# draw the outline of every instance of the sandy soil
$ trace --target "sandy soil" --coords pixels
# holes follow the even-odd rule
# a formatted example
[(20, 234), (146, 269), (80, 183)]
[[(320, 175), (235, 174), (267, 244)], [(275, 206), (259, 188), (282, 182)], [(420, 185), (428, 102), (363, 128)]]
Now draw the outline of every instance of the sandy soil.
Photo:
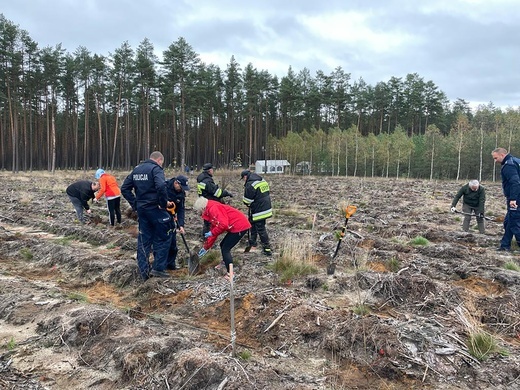
[[(502, 233), (501, 223), (488, 221), (486, 235), (479, 234), (473, 225), (470, 233), (462, 232), (460, 216), (448, 212), (452, 198), (462, 183), (352, 178), (269, 176), (275, 215), (267, 224), (276, 256), (268, 258), (259, 253), (244, 253), (245, 239), (234, 250), (237, 277), (232, 287), (213, 267), (220, 262), (219, 251), (212, 251), (203, 261), (200, 275), (189, 276), (186, 267), (171, 272), (171, 279), (151, 279), (143, 283), (138, 279), (135, 258), (137, 222), (127, 216), (116, 230), (108, 227), (104, 203), (94, 204), (91, 224), (79, 225), (64, 190), (71, 181), (87, 177), (80, 172), (17, 174), (0, 172), (0, 389), (469, 389), (520, 389), (520, 272), (508, 268), (520, 264), (520, 255), (494, 252)], [(273, 270), (273, 264), (290, 253), (313, 265), (316, 271), (304, 276), (286, 278)], [(191, 209), (196, 193), (188, 194), (187, 239), (191, 250), (201, 247), (197, 235), (203, 223)], [(487, 216), (500, 218), (505, 211), (499, 183), (485, 183), (488, 195)], [(246, 212), (241, 202), (242, 184), (235, 173), (216, 174), (216, 181), (235, 194), (230, 203)], [(333, 262), (336, 271), (330, 275), (331, 260), (344, 219), (339, 210), (347, 202), (359, 207), (348, 223), (348, 231)], [(469, 340), (474, 335), (485, 335), (496, 343), (483, 360), (472, 356)], [(234, 305), (236, 337), (234, 351), (231, 333), (230, 301)], [(180, 242), (179, 262), (188, 258)], [(427, 245), (413, 244), (417, 236), (427, 240)], [(195, 187), (195, 177), (190, 177), (190, 186)], [(121, 181), (126, 173), (115, 174)]]

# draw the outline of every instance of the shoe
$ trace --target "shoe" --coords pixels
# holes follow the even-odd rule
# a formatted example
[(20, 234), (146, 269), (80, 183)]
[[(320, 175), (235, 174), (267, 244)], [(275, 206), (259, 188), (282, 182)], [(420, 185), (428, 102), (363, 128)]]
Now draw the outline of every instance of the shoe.
[(263, 255), (268, 256), (272, 256), (272, 252), (270, 248), (264, 248), (262, 252)]
[(250, 246), (250, 248), (249, 252), (252, 253), (256, 253), (258, 252), (258, 248), (255, 246)]
[(216, 270), (220, 270), (224, 268), (225, 269), (226, 267), (224, 261), (222, 261), (216, 266), (215, 267)]
[(500, 247), (495, 250), (497, 251), (502, 251), (508, 252), (512, 251), (508, 248), (502, 247)]
[(170, 278), (170, 274), (164, 271), (151, 270), (150, 272), (150, 276), (154, 277), (165, 278)]

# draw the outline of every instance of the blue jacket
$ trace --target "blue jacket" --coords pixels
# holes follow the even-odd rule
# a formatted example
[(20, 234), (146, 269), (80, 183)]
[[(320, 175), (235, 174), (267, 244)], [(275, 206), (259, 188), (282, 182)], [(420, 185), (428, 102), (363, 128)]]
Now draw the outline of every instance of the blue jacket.
[(173, 201), (175, 204), (175, 215), (176, 213), (178, 223), (180, 227), (184, 227), (185, 221), (185, 203), (186, 193), (182, 188), (180, 192), (176, 191), (174, 187), (174, 182), (176, 178), (175, 177), (166, 181), (168, 197), (168, 201)]
[(520, 182), (519, 169), (518, 164), (514, 161), (514, 157), (509, 153), (502, 162), (501, 173), (503, 193), (509, 203), (510, 200), (517, 200), (517, 203), (520, 199)]
[(166, 183), (163, 168), (153, 160), (149, 159), (138, 165), (134, 169), (125, 179), (121, 188), (121, 193), (131, 206), (133, 210), (150, 209), (160, 207), (166, 210), (167, 204), (167, 196)]

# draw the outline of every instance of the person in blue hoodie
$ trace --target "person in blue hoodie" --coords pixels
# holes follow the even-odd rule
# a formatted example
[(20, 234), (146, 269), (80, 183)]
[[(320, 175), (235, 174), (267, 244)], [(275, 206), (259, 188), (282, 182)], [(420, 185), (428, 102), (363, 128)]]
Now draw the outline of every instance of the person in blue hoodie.
[(520, 201), (520, 173), (519, 159), (509, 154), (507, 150), (503, 148), (497, 148), (491, 153), (494, 161), (501, 164), (501, 176), (503, 193), (506, 199), (507, 211), (504, 221), (504, 233), (497, 251), (510, 251), (513, 235), (516, 239), (517, 243), (520, 245), (520, 211), (518, 208)]
[[(172, 235), (172, 218), (167, 208), (172, 206), (174, 202), (169, 202), (163, 168), (164, 156), (160, 151), (154, 151), (147, 160), (136, 166), (130, 174), (125, 179), (121, 188), (121, 193), (138, 216), (139, 231), (137, 245), (137, 260), (140, 274), (143, 280), (147, 280), (150, 276), (166, 278), (170, 276), (166, 271), (167, 261)], [(150, 271), (149, 256), (153, 248), (154, 257), (153, 266)]]

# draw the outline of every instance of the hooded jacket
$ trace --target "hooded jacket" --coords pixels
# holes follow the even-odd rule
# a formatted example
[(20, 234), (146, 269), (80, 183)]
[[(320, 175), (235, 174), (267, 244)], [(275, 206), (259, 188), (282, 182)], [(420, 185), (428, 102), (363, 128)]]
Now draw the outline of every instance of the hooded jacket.
[(117, 198), (121, 196), (121, 192), (119, 186), (115, 177), (106, 173), (102, 173), (99, 179), (100, 188), (96, 195), (96, 199), (100, 199), (104, 194), (107, 199), (113, 199)]
[(212, 200), (208, 200), (207, 205), (202, 214), (202, 218), (210, 223), (210, 230), (212, 235), (205, 240), (203, 247), (207, 250), (211, 248), (219, 235), (225, 232), (238, 233), (250, 229), (251, 225), (245, 215), (240, 211), (228, 205)]

